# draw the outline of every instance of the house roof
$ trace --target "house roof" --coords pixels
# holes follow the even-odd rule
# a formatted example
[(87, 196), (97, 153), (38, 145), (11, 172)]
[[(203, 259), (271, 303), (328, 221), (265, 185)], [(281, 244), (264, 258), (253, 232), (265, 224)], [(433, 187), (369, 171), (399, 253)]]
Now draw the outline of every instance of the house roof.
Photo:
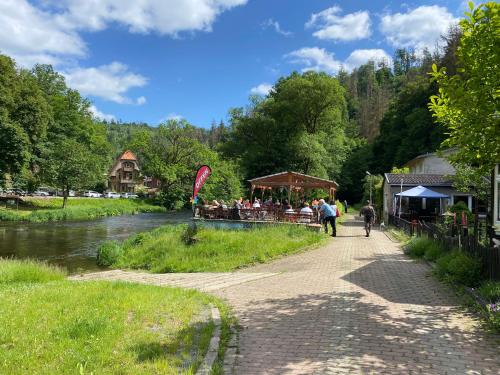
[(281, 187), (290, 186), (306, 188), (332, 188), (336, 189), (339, 185), (334, 181), (290, 171), (286, 171), (270, 175), (260, 177), (249, 180), (253, 187)]
[(453, 185), (452, 177), (450, 176), (438, 174), (401, 174), (385, 173), (385, 182), (391, 185), (400, 185), (403, 179), (403, 186), (438, 186), (449, 187)]
[(129, 150), (126, 150), (116, 159), (121, 160), (132, 160), (137, 161), (137, 158), (133, 152)]

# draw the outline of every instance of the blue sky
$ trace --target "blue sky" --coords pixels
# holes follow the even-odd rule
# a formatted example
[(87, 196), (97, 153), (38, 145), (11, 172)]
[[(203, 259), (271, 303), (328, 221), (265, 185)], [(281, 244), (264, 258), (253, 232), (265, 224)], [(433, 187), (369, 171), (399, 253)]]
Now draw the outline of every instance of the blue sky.
[(170, 118), (181, 117), (198, 126), (207, 127), (214, 121), (226, 120), (229, 108), (247, 105), (250, 93), (264, 94), (278, 78), (291, 72), (312, 69), (335, 74), (341, 68), (350, 70), (370, 59), (390, 61), (394, 49), (399, 47), (434, 48), (437, 36), (441, 34), (462, 15), (466, 5), (460, 0), (426, 1), (377, 1), (275, 0), (39, 0), (0, 0), (0, 51), (14, 57), (20, 66), (29, 67), (38, 62), (52, 64), (65, 75), (69, 85), (79, 90), (92, 101), (94, 114), (99, 117), (127, 121), (143, 121), (153, 125)]

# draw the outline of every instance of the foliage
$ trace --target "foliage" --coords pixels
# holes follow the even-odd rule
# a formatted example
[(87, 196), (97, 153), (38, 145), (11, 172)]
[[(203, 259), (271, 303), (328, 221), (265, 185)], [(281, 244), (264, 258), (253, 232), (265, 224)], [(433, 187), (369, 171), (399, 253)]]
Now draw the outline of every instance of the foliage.
[(344, 91), (337, 79), (326, 74), (311, 71), (302, 74), (294, 73), (278, 80), (268, 96), (264, 99), (252, 102), (248, 109), (234, 109), (230, 112), (231, 123), (226, 142), (220, 147), (225, 156), (238, 159), (242, 168), (244, 177), (249, 178), (290, 170), (326, 178), (336, 178), (349, 150), (355, 144), (346, 136), (347, 116), (347, 109), (344, 97)]
[(0, 258), (0, 289), (2, 284), (23, 283), (42, 283), (54, 281), (63, 280), (66, 276), (63, 270), (51, 265), (30, 260), (9, 260)]
[(496, 281), (485, 281), (478, 289), (478, 291), (484, 299), (485, 298), (488, 302), (492, 303), (495, 303), (500, 302), (500, 282)]
[(99, 266), (110, 266), (117, 261), (122, 249), (119, 244), (115, 241), (104, 241), (98, 248), (97, 255), (97, 259), (96, 261)]
[(473, 287), (477, 286), (480, 282), (482, 278), (481, 271), (481, 265), (479, 261), (467, 255), (463, 252), (455, 250), (439, 258), (436, 263), (436, 273), (441, 279), (466, 286)]
[(155, 132), (145, 131), (136, 133), (131, 144), (132, 149), (136, 151), (143, 167), (143, 173), (161, 180), (162, 192), (161, 201), (168, 208), (180, 208), (187, 205), (192, 194), (192, 186), (195, 173), (199, 166), (206, 164), (211, 166), (213, 173), (207, 181), (201, 192), (203, 196), (209, 199), (227, 199), (236, 198), (241, 195), (241, 187), (239, 177), (234, 163), (224, 160), (216, 153), (198, 141), (195, 136), (195, 128), (184, 120), (171, 120), (164, 124), (160, 125)]
[[(200, 317), (209, 307), (209, 303), (223, 306), (217, 299), (192, 290), (125, 283), (97, 282), (73, 282), (62, 280), (48, 283), (20, 283), (0, 284), (0, 337), (2, 349), (0, 353), (0, 373), (13, 375), (30, 373), (59, 374), (76, 373), (78, 368), (84, 369), (85, 373), (107, 374), (124, 372), (138, 374), (165, 373), (195, 373), (207, 349), (213, 329), (213, 324), (200, 321)], [(223, 324), (227, 324), (227, 310), (221, 309)]]
[(475, 9), (473, 2), (469, 3), (470, 11), (466, 13), (466, 18), (460, 21), (462, 36), (456, 53), (459, 66), (458, 74), (449, 76), (445, 67), (439, 69), (433, 64), (432, 78), (439, 84), (439, 94), (431, 96), (429, 107), (437, 121), (446, 127), (448, 136), (443, 143), (443, 147), (458, 147), (457, 152), (449, 158), (453, 163), (467, 165), (478, 170), (475, 176), (487, 176), (500, 159), (500, 145), (498, 141), (500, 134), (499, 104), (500, 94), (499, 84), (500, 80), (500, 4), (493, 2), (478, 5)]
[(68, 201), (68, 206), (64, 209), (60, 208), (63, 201), (63, 198), (39, 199), (33, 198), (27, 200), (29, 210), (25, 211), (24, 210), (0, 209), (0, 221), (18, 221), (41, 222), (65, 220), (90, 220), (108, 216), (113, 216), (125, 214), (133, 214), (141, 212), (165, 212), (165, 208), (150, 204), (146, 201), (139, 199), (98, 199), (74, 198)]
[(423, 257), (426, 252), (428, 248), (434, 246), (434, 241), (431, 240), (426, 238), (420, 237), (414, 237), (407, 243), (408, 254), (411, 254), (410, 255), (418, 258)]
[(171, 272), (224, 272), (233, 270), (256, 263), (263, 263), (280, 256), (298, 252), (306, 247), (320, 243), (325, 238), (322, 234), (300, 226), (277, 225), (258, 227), (246, 230), (221, 230), (210, 228), (200, 228), (196, 236), (197, 240), (194, 244), (186, 245), (183, 240), (184, 226), (164, 226), (152, 231), (134, 236), (124, 242), (118, 259), (112, 267), (146, 269), (156, 273)]

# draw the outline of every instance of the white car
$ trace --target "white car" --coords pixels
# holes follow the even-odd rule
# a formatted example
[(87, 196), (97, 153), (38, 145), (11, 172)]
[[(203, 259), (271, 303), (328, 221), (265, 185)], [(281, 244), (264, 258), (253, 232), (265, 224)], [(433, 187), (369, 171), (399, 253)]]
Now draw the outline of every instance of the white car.
[(122, 193), (121, 196), (121, 198), (134, 199), (138, 198), (138, 195), (134, 193)]
[(83, 193), (83, 197), (98, 198), (102, 196), (103, 195), (99, 193), (94, 191), (86, 191)]
[(42, 191), (38, 190), (40, 191), (35, 191), (33, 194), (33, 196), (49, 196), (49, 193), (45, 191)]
[(112, 199), (120, 198), (120, 194), (115, 192), (108, 192), (104, 194), (105, 198), (114, 198)]

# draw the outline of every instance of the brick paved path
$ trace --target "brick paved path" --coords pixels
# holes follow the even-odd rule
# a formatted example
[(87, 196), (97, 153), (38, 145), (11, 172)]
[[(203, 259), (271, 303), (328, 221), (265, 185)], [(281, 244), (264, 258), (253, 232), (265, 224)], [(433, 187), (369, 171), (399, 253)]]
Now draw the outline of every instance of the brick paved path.
[(401, 250), (382, 233), (374, 231), (371, 238), (364, 238), (362, 228), (350, 219), (339, 231), (338, 237), (322, 248), (282, 259), (267, 265), (250, 268), (251, 272), (280, 272), (279, 275), (218, 290), (214, 293), (227, 299), (234, 308), (242, 326), (239, 339), (239, 354), (233, 369), (235, 374), (285, 374), (340, 373), (407, 374), (414, 373), (437, 374), (500, 374), (500, 349), (498, 337), (483, 333), (472, 318), (461, 311), (449, 289), (428, 276), (429, 270), (426, 265), (412, 261), (402, 254)]
[(392, 374), (500, 374), (500, 337), (484, 333), (472, 317), (461, 311), (455, 298), (448, 288), (429, 276), (429, 268), (424, 264), (412, 261), (402, 254), (401, 250), (382, 233), (374, 231), (371, 238), (364, 238), (361, 224), (349, 219), (340, 229), (337, 237), (321, 248), (234, 273), (220, 274), (172, 274), (154, 275), (137, 272), (111, 271), (107, 273), (89, 274), (74, 279), (107, 279), (136, 281), (161, 285), (172, 285), (196, 288), (207, 291), (226, 299), (233, 307), (243, 328), (239, 333), (239, 352), (232, 367), (231, 356), (227, 356), (226, 371), (238, 374)]

